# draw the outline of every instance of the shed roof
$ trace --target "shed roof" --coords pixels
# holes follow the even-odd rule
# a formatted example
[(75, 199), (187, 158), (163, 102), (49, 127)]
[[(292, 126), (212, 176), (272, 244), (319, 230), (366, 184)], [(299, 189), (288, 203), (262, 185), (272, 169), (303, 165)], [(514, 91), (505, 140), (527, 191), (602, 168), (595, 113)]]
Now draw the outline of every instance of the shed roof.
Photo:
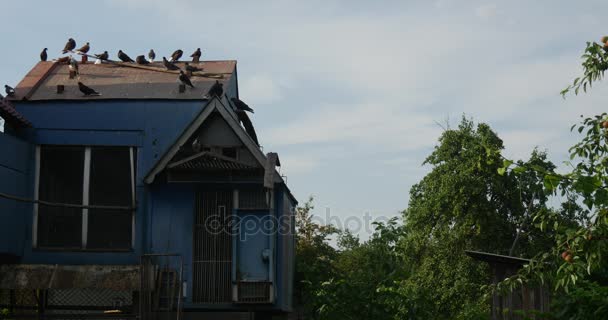
[(530, 259), (521, 258), (517, 257), (501, 255), (484, 252), (468, 250), (465, 250), (465, 253), (471, 257), (477, 260), (484, 261), (490, 263), (498, 263), (507, 264), (522, 265), (530, 263)]
[[(68, 65), (60, 62), (38, 62), (16, 87), (16, 93), (12, 100), (27, 100), (31, 101), (52, 100), (92, 100), (115, 99), (163, 99), (202, 100), (210, 87), (218, 80), (225, 84), (225, 88), (236, 68), (236, 61), (232, 60), (224, 61), (204, 61), (192, 65), (203, 69), (203, 71), (192, 74), (191, 80), (195, 88), (186, 88), (185, 92), (179, 93), (178, 71), (167, 71), (160, 61), (145, 66), (132, 63), (123, 63), (115, 62), (100, 64), (95, 64), (91, 62), (79, 64), (79, 70), (80, 76), (70, 80)], [(100, 96), (85, 96), (78, 90), (78, 80), (102, 94)], [(57, 93), (57, 85), (64, 85), (64, 93)], [(180, 68), (185, 69), (183, 61), (175, 64)]]

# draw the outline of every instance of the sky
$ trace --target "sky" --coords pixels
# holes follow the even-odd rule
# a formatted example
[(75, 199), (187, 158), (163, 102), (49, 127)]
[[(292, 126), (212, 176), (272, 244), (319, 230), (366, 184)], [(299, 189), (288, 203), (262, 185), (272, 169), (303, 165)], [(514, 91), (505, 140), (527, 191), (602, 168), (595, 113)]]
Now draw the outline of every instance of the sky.
[(505, 156), (517, 159), (526, 158), (534, 147), (546, 150), (556, 165), (567, 159), (567, 149), (580, 138), (569, 130), (582, 114), (587, 116), (603, 112), (603, 102), (608, 101), (608, 90), (605, 85), (596, 85), (588, 94), (562, 99), (559, 92), (581, 73), (580, 57), (586, 41), (596, 41), (608, 31), (603, 29), (608, 1), (519, 1), (466, 0), (388, 1), (334, 0), (280, 1), (110, 0), (61, 2), (22, 0), (3, 2), (1, 17), (0, 84), (16, 85), (35, 63), (42, 48), (48, 46), (50, 58), (58, 55), (68, 37), (73, 37), (79, 46), (88, 41), (94, 53), (108, 50), (113, 56), (120, 48), (132, 57), (154, 48), (158, 55), (168, 55), (179, 47), (189, 54), (200, 46), (205, 60), (237, 59), (240, 97), (256, 110), (252, 118), (264, 150), (278, 152), (289, 187), (302, 204), (310, 195), (315, 197), (315, 213), (320, 222), (327, 222), (328, 213), (339, 226), (356, 229), (364, 238), (368, 230), (356, 221), (395, 216), (407, 207), (410, 188), (431, 169), (421, 164), (432, 150), (444, 128), (455, 127), (463, 116), (489, 124), (505, 142)]

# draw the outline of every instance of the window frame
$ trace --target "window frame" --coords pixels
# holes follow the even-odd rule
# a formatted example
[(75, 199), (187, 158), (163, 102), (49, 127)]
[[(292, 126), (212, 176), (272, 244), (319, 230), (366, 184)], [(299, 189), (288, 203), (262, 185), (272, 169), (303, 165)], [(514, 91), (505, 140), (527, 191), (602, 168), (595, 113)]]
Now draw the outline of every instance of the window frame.
[[(33, 205), (32, 245), (33, 249), (44, 251), (78, 251), (101, 252), (132, 252), (135, 247), (136, 233), (136, 193), (136, 146), (86, 146), (64, 145), (36, 145), (35, 152), (35, 163), (34, 200), (36, 201)], [(82, 208), (82, 231), (81, 244), (80, 248), (66, 247), (42, 247), (38, 245), (39, 211), (39, 206), (38, 202), (40, 195), (40, 178), (41, 150), (43, 146), (70, 147), (80, 147), (84, 148), (84, 163), (82, 205), (86, 206), (90, 204), (91, 153), (92, 148), (101, 147), (123, 147), (129, 149), (129, 153), (131, 190), (131, 205), (133, 209), (131, 212), (131, 240), (130, 247), (109, 249), (97, 248), (87, 248), (88, 240), (88, 224), (89, 208)]]

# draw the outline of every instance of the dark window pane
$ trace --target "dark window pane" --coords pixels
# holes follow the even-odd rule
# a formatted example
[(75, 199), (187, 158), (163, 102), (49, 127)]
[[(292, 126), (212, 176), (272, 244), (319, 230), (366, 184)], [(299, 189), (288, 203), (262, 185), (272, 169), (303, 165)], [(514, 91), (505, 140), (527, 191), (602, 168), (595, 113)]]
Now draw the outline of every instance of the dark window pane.
[[(130, 150), (125, 147), (92, 147), (91, 152), (91, 169), (89, 193), (89, 204), (94, 205), (122, 206), (127, 207), (132, 206)], [(87, 248), (96, 249), (129, 249), (131, 245), (132, 221), (132, 211), (89, 209), (89, 215)]]
[[(51, 202), (75, 204), (81, 204), (83, 195), (84, 147), (68, 147), (40, 146), (40, 166), (39, 199)], [(43, 247), (76, 248), (81, 246), (82, 228), (82, 209), (76, 208), (68, 208), (39, 205), (38, 216), (38, 246)]]

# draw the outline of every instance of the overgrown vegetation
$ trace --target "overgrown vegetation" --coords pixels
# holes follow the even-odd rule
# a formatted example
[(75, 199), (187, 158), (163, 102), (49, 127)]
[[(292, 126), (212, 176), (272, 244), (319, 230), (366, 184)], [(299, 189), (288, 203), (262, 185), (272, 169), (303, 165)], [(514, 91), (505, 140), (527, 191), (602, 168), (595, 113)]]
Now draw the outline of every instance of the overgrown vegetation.
[[(410, 202), (400, 218), (378, 225), (369, 240), (363, 242), (347, 231), (316, 224), (311, 218), (312, 198), (298, 210), (297, 272), (298, 300), (307, 319), (487, 319), (489, 315), (489, 293), (493, 290), (511, 290), (526, 282), (552, 287), (554, 294), (551, 317), (557, 319), (608, 319), (608, 115), (604, 114), (584, 119), (581, 125), (571, 127), (585, 136), (570, 151), (569, 173), (558, 173), (544, 151), (532, 150), (529, 159), (514, 161), (502, 157), (503, 142), (488, 125), (463, 118), (457, 128), (444, 130), (434, 150), (424, 162), (431, 171), (410, 190)], [(520, 273), (495, 286), (489, 286), (491, 274), (486, 265), (466, 257), (464, 250), (475, 250), (533, 259)], [(584, 75), (561, 93), (585, 91), (596, 81), (600, 80), (608, 66), (606, 53), (601, 44), (589, 43), (583, 57)], [(550, 197), (563, 203), (558, 207), (547, 206)], [(338, 239), (336, 248), (328, 243), (331, 238)]]

